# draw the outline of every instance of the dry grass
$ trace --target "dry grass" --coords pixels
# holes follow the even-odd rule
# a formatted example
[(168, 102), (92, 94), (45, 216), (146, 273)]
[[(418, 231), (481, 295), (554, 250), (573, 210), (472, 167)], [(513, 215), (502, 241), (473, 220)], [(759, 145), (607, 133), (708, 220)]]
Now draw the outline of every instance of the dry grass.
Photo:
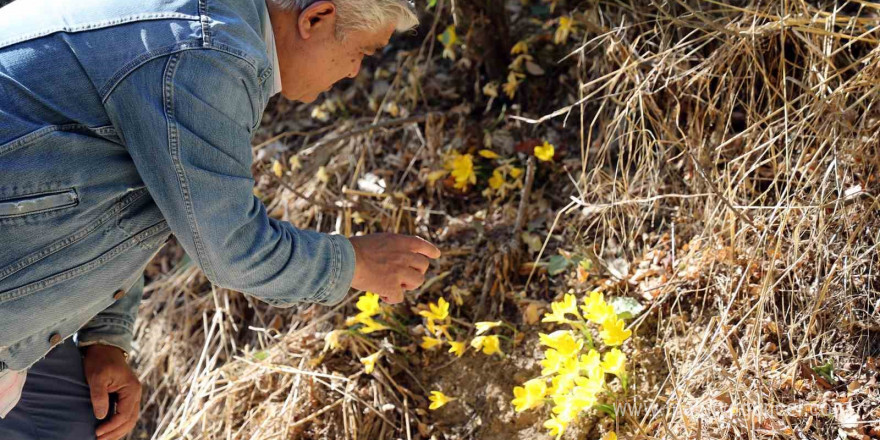
[[(557, 105), (571, 104), (542, 118), (528, 108), (496, 128), (517, 134), (549, 133), (571, 146), (559, 167), (538, 173), (532, 196), (523, 207), (527, 221), (547, 217), (545, 249), (536, 261), (559, 248), (582, 253), (596, 263), (594, 277), (608, 291), (637, 298), (649, 307), (633, 323), (637, 336), (629, 350), (637, 380), (633, 403), (656, 405), (619, 418), (621, 438), (880, 438), (880, 386), (880, 274), (880, 182), (880, 4), (868, 2), (743, 1), (737, 2), (624, 0), (583, 4), (575, 15), (584, 39), (562, 64), (573, 94), (552, 96)], [(353, 339), (343, 352), (323, 351), (323, 334), (339, 325), (350, 305), (275, 310), (236, 293), (211, 288), (196, 267), (185, 266), (158, 276), (148, 287), (137, 330), (140, 375), (148, 390), (141, 427), (145, 437), (166, 439), (426, 438), (432, 428), (452, 438), (510, 438), (475, 429), (433, 428), (443, 417), (423, 410), (431, 376), (417, 354), (403, 352), (371, 379), (362, 373), (357, 358), (400, 340)], [(464, 199), (424, 183), (428, 171), (439, 168), (443, 150), (480, 145), (469, 132), (471, 115), (451, 107), (438, 116), (397, 121), (372, 131), (354, 131), (380, 119), (356, 120), (298, 140), (284, 160), (297, 151), (305, 169), (278, 182), (263, 159), (256, 164), (270, 213), (300, 226), (344, 233), (380, 230), (417, 233), (439, 242), (446, 255), (435, 270), (436, 281), (413, 297), (441, 294), (453, 285), (472, 292), (458, 317), (470, 321), (484, 296), (491, 304), (486, 313), (517, 322), (522, 304), (550, 300), (577, 282), (549, 278), (541, 272), (517, 274), (517, 251), (495, 245), (517, 235), (518, 194), (493, 204), (473, 196)], [(415, 115), (428, 112), (419, 93), (440, 94), (429, 75), (443, 72), (423, 48), (402, 57), (379, 100), (406, 103)], [(352, 189), (368, 171), (389, 181), (388, 195), (372, 196)], [(322, 164), (332, 178), (327, 183), (313, 177)], [(373, 220), (359, 227), (351, 220), (355, 211)], [(831, 363), (831, 381), (816, 373)], [(277, 104), (277, 121), (283, 121), (284, 103)], [(539, 327), (522, 326), (532, 337)], [(478, 89), (471, 84), (457, 84), (463, 90)], [(443, 367), (457, 372), (461, 362)]]

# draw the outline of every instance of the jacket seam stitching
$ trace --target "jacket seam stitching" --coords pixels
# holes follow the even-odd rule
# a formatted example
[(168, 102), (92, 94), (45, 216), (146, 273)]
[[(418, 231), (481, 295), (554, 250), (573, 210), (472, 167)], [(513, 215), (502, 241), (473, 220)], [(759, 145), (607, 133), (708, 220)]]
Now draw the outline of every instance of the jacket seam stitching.
[(82, 240), (91, 235), (111, 219), (116, 219), (117, 214), (130, 205), (144, 196), (148, 192), (145, 190), (140, 190), (131, 192), (115, 203), (109, 210), (98, 217), (95, 221), (83, 228), (67, 236), (44, 248), (34, 252), (3, 268), (0, 268), (0, 281), (15, 273), (30, 266), (51, 255)]
[(139, 14), (110, 20), (106, 20), (75, 26), (60, 26), (18, 36), (4, 41), (0, 41), (0, 48), (2, 48), (26, 41), (47, 36), (58, 32), (75, 33), (99, 29), (140, 21), (162, 20), (167, 19), (195, 20), (200, 17), (177, 12), (167, 12), (165, 13), (157, 13)]
[(212, 39), (210, 27), (209, 23), (210, 19), (208, 16), (207, 0), (199, 0), (199, 20), (201, 25), (204, 45), (210, 47), (212, 44)]
[(214, 280), (215, 276), (213, 264), (207, 254), (195, 217), (185, 171), (181, 165), (179, 136), (175, 114), (173, 81), (180, 57), (179, 53), (169, 58), (165, 69), (163, 89), (163, 95), (168, 135), (168, 150), (174, 164), (180, 191), (183, 197), (187, 220), (192, 233), (198, 259), (203, 262), (202, 268), (209, 279)]
[(328, 282), (324, 286), (324, 287), (317, 292), (314, 297), (317, 302), (321, 302), (326, 301), (335, 288), (339, 277), (339, 271), (340, 249), (338, 248), (338, 244), (335, 239), (330, 238), (332, 259), (331, 260), (331, 269)]
[(185, 50), (195, 49), (199, 48), (198, 44), (194, 44), (194, 40), (186, 40), (188, 41), (175, 43), (171, 45), (165, 46), (142, 54), (129, 61), (117, 70), (98, 91), (102, 104), (106, 103), (115, 88), (129, 75), (143, 65), (155, 59), (178, 53)]
[(128, 239), (92, 260), (45, 279), (31, 283), (21, 287), (5, 292), (0, 292), (0, 304), (20, 298), (34, 293), (64, 281), (74, 278), (99, 267), (141, 242), (148, 239), (169, 229), (166, 221), (162, 220), (144, 230), (138, 234)]
[(105, 126), (91, 127), (85, 124), (75, 123), (70, 123), (66, 124), (58, 124), (45, 126), (25, 134), (7, 143), (0, 145), (0, 156), (10, 153), (14, 151), (28, 146), (40, 139), (56, 131), (69, 132), (80, 130), (90, 131), (103, 136), (109, 134), (115, 134), (115, 128), (111, 126)]

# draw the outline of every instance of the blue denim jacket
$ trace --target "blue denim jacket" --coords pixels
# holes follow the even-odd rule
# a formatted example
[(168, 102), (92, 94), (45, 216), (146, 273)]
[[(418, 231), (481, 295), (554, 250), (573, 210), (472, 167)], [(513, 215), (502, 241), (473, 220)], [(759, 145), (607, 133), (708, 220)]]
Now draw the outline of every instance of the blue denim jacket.
[(270, 218), (261, 202), (253, 194), (251, 139), (269, 99), (273, 72), (260, 31), (267, 18), (265, 0), (20, 0), (0, 9), (0, 368), (25, 369), (44, 356), (53, 346), (78, 331), (80, 345), (102, 342), (130, 351), (132, 328), (140, 298), (143, 269), (172, 233), (214, 284), (252, 295), (274, 306), (287, 307), (299, 302), (334, 304), (344, 299), (353, 277), (355, 258), (351, 243), (345, 237), (297, 229), (289, 223)]

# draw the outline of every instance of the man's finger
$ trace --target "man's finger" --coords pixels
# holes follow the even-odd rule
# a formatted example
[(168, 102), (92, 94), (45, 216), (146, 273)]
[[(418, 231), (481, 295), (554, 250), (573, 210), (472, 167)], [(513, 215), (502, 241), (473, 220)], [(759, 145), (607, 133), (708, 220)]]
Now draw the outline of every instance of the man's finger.
[(425, 279), (425, 275), (416, 269), (408, 268), (402, 275), (402, 287), (406, 290), (415, 290), (424, 283)]
[(425, 273), (429, 267), (430, 263), (430, 259), (423, 254), (415, 253), (411, 253), (408, 258), (410, 267), (417, 270), (421, 273)]
[(136, 423), (136, 418), (132, 417), (124, 424), (118, 427), (114, 430), (98, 437), (97, 440), (118, 440), (124, 437), (135, 427)]
[(111, 419), (106, 422), (101, 424), (96, 431), (96, 435), (102, 438), (108, 434), (110, 439), (115, 438), (111, 434), (130, 422), (136, 421), (140, 402), (140, 387), (135, 385), (130, 385), (121, 388), (118, 392), (119, 398), (116, 413)]
[(99, 375), (88, 382), (90, 390), (90, 395), (94, 413), (97, 419), (102, 419), (106, 417), (109, 409), (109, 393), (107, 387), (108, 386), (106, 376)]
[(402, 302), (403, 298), (403, 290), (393, 292), (387, 292), (380, 294), (380, 298), (385, 302), (389, 304), (396, 304)]
[(428, 241), (416, 236), (410, 236), (410, 242), (411, 250), (420, 254), (424, 255), (429, 258), (436, 258), (440, 257), (441, 253), (439, 249)]

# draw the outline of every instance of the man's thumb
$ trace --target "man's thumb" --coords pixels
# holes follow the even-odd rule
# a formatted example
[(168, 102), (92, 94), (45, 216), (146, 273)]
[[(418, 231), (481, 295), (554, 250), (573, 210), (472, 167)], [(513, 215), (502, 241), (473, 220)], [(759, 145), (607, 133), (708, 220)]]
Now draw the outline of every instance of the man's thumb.
[(109, 407), (109, 395), (106, 381), (102, 379), (98, 379), (89, 383), (92, 404), (94, 413), (97, 419), (102, 419), (106, 417)]

